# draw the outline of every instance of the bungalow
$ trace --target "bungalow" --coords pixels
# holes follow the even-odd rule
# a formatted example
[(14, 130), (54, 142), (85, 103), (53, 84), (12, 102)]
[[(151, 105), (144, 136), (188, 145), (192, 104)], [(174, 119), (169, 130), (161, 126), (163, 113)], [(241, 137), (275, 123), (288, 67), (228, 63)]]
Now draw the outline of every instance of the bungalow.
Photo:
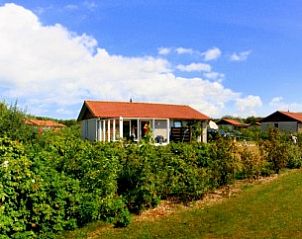
[(266, 130), (270, 128), (277, 128), (283, 131), (290, 132), (302, 132), (302, 113), (292, 112), (281, 111), (277, 111), (266, 117), (261, 120), (261, 128), (262, 130)]
[(82, 137), (94, 141), (115, 141), (121, 139), (131, 139), (135, 141), (140, 141), (146, 134), (149, 128), (155, 141), (162, 143), (169, 143), (170, 140), (188, 141), (188, 137), (190, 134), (190, 126), (195, 122), (201, 122), (202, 132), (201, 130), (200, 141), (207, 142), (207, 124), (209, 117), (188, 106), (182, 105), (161, 104), (149, 103), (119, 102), (91, 101), (84, 101), (84, 103), (79, 114), (78, 119), (81, 123)]
[(242, 128), (246, 128), (250, 125), (246, 124), (244, 124), (236, 120), (227, 118), (224, 118), (220, 120), (216, 123), (221, 127), (225, 127), (229, 129), (230, 130), (232, 130)]

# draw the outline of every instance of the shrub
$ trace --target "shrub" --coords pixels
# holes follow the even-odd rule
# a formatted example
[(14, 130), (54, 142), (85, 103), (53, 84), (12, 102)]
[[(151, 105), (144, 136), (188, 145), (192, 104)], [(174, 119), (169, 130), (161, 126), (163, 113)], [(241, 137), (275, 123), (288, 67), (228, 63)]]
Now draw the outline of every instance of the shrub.
[(263, 174), (265, 170), (266, 163), (260, 152), (259, 147), (258, 145), (239, 144), (236, 149), (237, 153), (237, 157), (239, 157), (240, 165), (241, 163), (240, 168), (236, 174), (237, 179), (238, 178), (256, 178)]
[(208, 165), (210, 177), (210, 184), (211, 188), (215, 188), (232, 183), (234, 181), (236, 169), (237, 168), (235, 155), (234, 154), (234, 145), (232, 141), (227, 139), (219, 138), (211, 145), (210, 149), (210, 156), (211, 160), (209, 160)]
[(280, 170), (286, 166), (289, 158), (288, 143), (286, 139), (287, 139), (285, 134), (283, 134), (276, 129), (273, 129), (269, 131), (269, 140), (264, 141), (261, 143), (261, 147), (263, 156), (268, 163), (270, 163), (271, 167), (271, 168), (275, 173), (279, 173)]
[(158, 158), (156, 156), (156, 152), (155, 147), (147, 144), (141, 145), (143, 146), (131, 145), (127, 146), (124, 153), (121, 158), (121, 164), (122, 168), (120, 171), (118, 179), (118, 192), (126, 201), (128, 207), (130, 211), (136, 213), (140, 213), (144, 209), (156, 206), (158, 204), (160, 197), (158, 194), (159, 178), (157, 175), (157, 171), (156, 163), (158, 162)]
[(25, 117), (25, 113), (18, 109), (16, 102), (14, 105), (9, 106), (4, 102), (0, 102), (0, 135), (5, 135), (10, 138), (14, 140), (17, 140), (25, 142), (35, 138), (36, 136), (35, 131), (30, 127), (24, 124)]
[(22, 145), (6, 138), (0, 138), (0, 161), (1, 165), (0, 169), (1, 201), (2, 199), (1, 207), (2, 213), (0, 219), (1, 230), (6, 236), (14, 238), (22, 238), (31, 235), (32, 239), (39, 235), (39, 238), (48, 238), (52, 237), (54, 232), (68, 229), (72, 229), (77, 226), (76, 213), (80, 199), (78, 194), (79, 188), (78, 181), (74, 180), (55, 170), (50, 166), (51, 160), (51, 156), (46, 153), (42, 152), (38, 154), (26, 155)]
[(302, 166), (302, 155), (301, 146), (292, 143), (288, 143), (287, 147), (288, 153), (287, 165), (286, 166), (291, 169), (296, 168), (301, 168)]

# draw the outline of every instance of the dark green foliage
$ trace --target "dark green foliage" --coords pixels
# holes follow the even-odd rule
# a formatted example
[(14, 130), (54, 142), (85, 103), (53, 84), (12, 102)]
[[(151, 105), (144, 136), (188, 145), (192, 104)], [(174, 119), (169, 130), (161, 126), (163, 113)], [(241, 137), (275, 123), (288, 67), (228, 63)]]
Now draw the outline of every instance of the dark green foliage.
[(287, 165), (288, 160), (289, 156), (288, 143), (289, 143), (285, 135), (280, 132), (276, 129), (272, 129), (269, 133), (269, 140), (263, 142), (262, 145), (263, 150), (266, 161), (270, 163), (272, 169), (275, 173), (279, 173), (279, 171)]
[(28, 141), (36, 137), (36, 132), (30, 127), (24, 124), (25, 114), (25, 113), (19, 110), (16, 103), (13, 105), (9, 106), (4, 102), (0, 102), (0, 136), (6, 135), (12, 139), (22, 141)]
[(75, 228), (77, 224), (75, 217), (80, 198), (77, 193), (79, 190), (79, 184), (77, 180), (67, 177), (62, 173), (57, 172), (50, 164), (51, 155), (45, 152), (30, 155), (26, 155), (25, 151), (23, 146), (6, 138), (0, 138), (0, 165), (1, 205), (2, 212), (0, 219), (1, 231), (6, 235), (12, 238), (22, 238), (30, 232), (33, 238), (39, 235), (39, 238), (50, 238), (54, 232), (69, 229)]
[(261, 175), (268, 175), (274, 172), (278, 173), (283, 167), (296, 168), (302, 167), (301, 139), (299, 135), (298, 144), (293, 144), (286, 135), (274, 131), (270, 132), (268, 140), (261, 142), (261, 155), (257, 144), (257, 151), (251, 151), (245, 143), (241, 144), (241, 150), (236, 149), (234, 142), (219, 137), (211, 143), (205, 144), (195, 142), (190, 144), (181, 143), (158, 147), (150, 144), (146, 141), (141, 144), (107, 143), (93, 143), (81, 140), (79, 126), (76, 124), (56, 132), (47, 130), (38, 136), (23, 124), (24, 114), (15, 107), (7, 107), (3, 102), (0, 107), (0, 238), (52, 238), (60, 231), (73, 229), (93, 221), (100, 220), (112, 223), (116, 227), (123, 227), (129, 225), (131, 217), (129, 212), (139, 213), (146, 209), (154, 207), (163, 199), (171, 198), (186, 203), (190, 201), (202, 198), (204, 194), (221, 186), (232, 183), (236, 177), (245, 178), (252, 178)]

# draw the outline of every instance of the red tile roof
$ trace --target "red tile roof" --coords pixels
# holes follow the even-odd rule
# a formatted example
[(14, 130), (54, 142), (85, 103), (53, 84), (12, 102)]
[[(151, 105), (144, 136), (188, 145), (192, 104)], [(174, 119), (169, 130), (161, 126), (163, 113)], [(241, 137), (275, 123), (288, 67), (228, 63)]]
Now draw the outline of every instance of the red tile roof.
[(302, 113), (293, 112), (279, 111), (281, 113), (291, 118), (300, 122), (302, 122)]
[(239, 126), (240, 127), (242, 125), (241, 122), (237, 121), (233, 119), (229, 119), (225, 118), (223, 120), (228, 123), (235, 126)]
[(65, 125), (57, 122), (56, 121), (48, 120), (29, 119), (26, 119), (25, 122), (25, 124), (39, 127), (43, 127), (56, 128), (60, 128), (65, 127)]
[(247, 127), (248, 125), (249, 124), (244, 124), (238, 121), (233, 119), (224, 118), (222, 119), (217, 123), (219, 124), (223, 124), (227, 123), (234, 126), (239, 127)]
[(84, 116), (85, 110), (87, 108), (93, 117), (108, 118), (120, 117), (129, 118), (158, 118), (181, 119), (208, 120), (209, 117), (188, 106), (184, 105), (157, 104), (155, 103), (117, 102), (96, 101), (85, 101), (79, 116), (77, 120), (82, 120)]

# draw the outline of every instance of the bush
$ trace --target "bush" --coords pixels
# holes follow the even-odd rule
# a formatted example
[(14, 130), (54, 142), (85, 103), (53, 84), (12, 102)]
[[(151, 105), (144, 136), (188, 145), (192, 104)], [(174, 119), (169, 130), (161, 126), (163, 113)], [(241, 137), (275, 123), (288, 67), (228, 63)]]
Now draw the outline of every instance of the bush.
[(286, 166), (291, 169), (296, 168), (301, 168), (302, 166), (302, 153), (301, 148), (300, 146), (295, 144), (290, 143), (287, 145), (288, 155), (287, 164)]
[(39, 236), (39, 238), (50, 238), (54, 232), (69, 229), (74, 229), (77, 225), (76, 214), (80, 200), (78, 193), (79, 189), (79, 184), (77, 180), (72, 179), (57, 171), (49, 165), (51, 156), (47, 153), (42, 152), (38, 154), (26, 155), (23, 146), (6, 138), (0, 138), (0, 160), (1, 166), (0, 170), (1, 200), (2, 200), (1, 207), (2, 213), (0, 219), (1, 230), (6, 236), (14, 238), (25, 237), (30, 232), (33, 238)]
[(266, 174), (265, 171), (266, 162), (262, 156), (258, 145), (239, 144), (236, 149), (237, 156), (240, 163), (240, 165), (239, 169), (236, 173), (236, 177), (241, 179), (246, 178), (256, 178), (264, 174)]
[(32, 128), (24, 124), (25, 118), (25, 113), (18, 109), (16, 102), (14, 105), (9, 106), (4, 102), (0, 102), (0, 135), (5, 135), (11, 139), (26, 142), (31, 140), (35, 138), (36, 137), (36, 133)]
[(269, 140), (263, 141), (261, 145), (262, 151), (263, 156), (268, 163), (270, 163), (271, 167), (271, 168), (275, 173), (279, 173), (280, 170), (286, 166), (289, 158), (288, 143), (286, 136), (280, 132), (276, 129), (272, 129), (269, 133)]
[(154, 207), (163, 199), (171, 198), (185, 203), (189, 201), (202, 198), (205, 193), (218, 187), (232, 183), (235, 178), (253, 178), (262, 175), (268, 175), (274, 172), (278, 173), (283, 167), (298, 168), (302, 166), (302, 157), (300, 139), (297, 145), (289, 141), (288, 137), (276, 131), (272, 131), (267, 135), (268, 139), (253, 147), (242, 144), (237, 144), (227, 139), (220, 138), (208, 144), (198, 143), (172, 143), (166, 146), (158, 147), (145, 142), (141, 145), (117, 143), (93, 143), (81, 140), (79, 134), (79, 126), (75, 124), (57, 132), (47, 131), (38, 137), (33, 137), (23, 124), (24, 114), (15, 107), (8, 108), (5, 104), (0, 104), (0, 133), (8, 136), (0, 137), (0, 222), (1, 238), (53, 238), (58, 231), (69, 230), (96, 220), (102, 220), (112, 223), (116, 227), (123, 227), (128, 225), (131, 220), (130, 212), (139, 213), (146, 209)]

